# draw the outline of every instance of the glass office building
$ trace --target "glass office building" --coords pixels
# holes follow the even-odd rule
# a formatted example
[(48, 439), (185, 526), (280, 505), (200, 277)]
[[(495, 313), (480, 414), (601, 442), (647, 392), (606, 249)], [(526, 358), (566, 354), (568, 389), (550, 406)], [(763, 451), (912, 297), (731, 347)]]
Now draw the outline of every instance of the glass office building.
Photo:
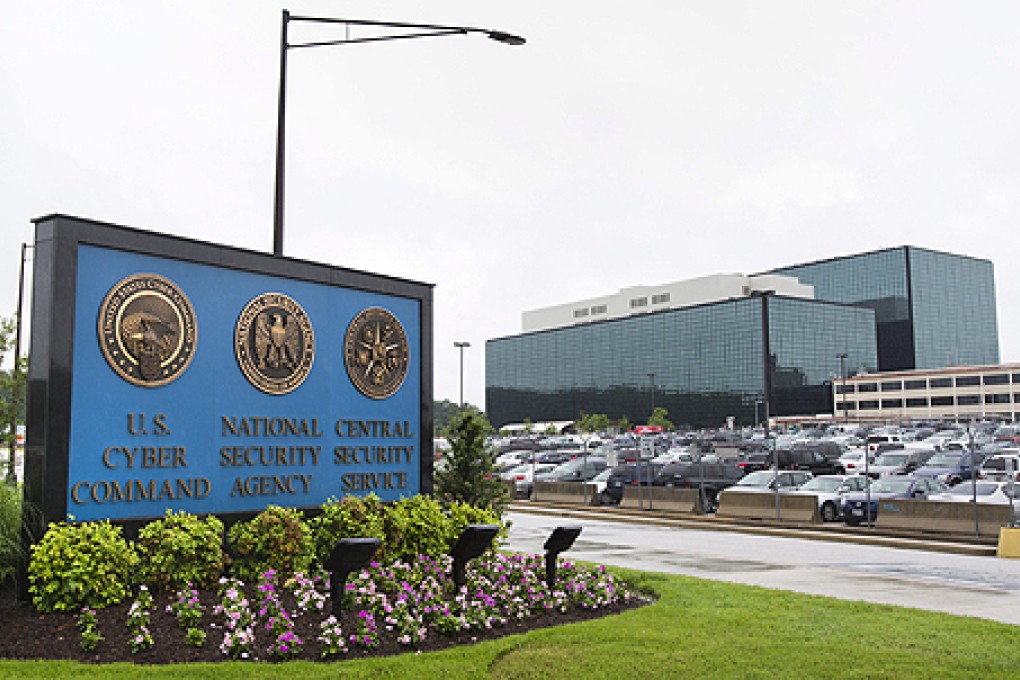
[(494, 427), (513, 422), (576, 419), (581, 411), (644, 423), (656, 405), (666, 408), (673, 423), (696, 427), (722, 426), (731, 415), (741, 426), (771, 416), (832, 412), (832, 383), (841, 371), (840, 354), (846, 354), (847, 368), (877, 370), (875, 310), (867, 307), (765, 294), (493, 339), (486, 342), (486, 410)]
[[(879, 370), (929, 369), (955, 365), (999, 364), (999, 358), (993, 264), (987, 260), (907, 246), (888, 249), (775, 269), (767, 273), (797, 277), (802, 283), (814, 285), (816, 299), (863, 306), (873, 309), (875, 313)], [(860, 367), (850, 366), (855, 374)]]

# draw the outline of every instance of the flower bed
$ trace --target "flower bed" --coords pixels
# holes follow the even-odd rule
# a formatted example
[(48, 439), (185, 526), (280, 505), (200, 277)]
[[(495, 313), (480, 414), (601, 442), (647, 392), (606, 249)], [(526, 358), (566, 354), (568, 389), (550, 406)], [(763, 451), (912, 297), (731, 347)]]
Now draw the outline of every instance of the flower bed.
[(587, 569), (562, 560), (554, 589), (544, 584), (544, 557), (490, 554), (469, 563), (466, 585), (457, 590), (451, 580), (451, 558), (422, 556), (412, 562), (396, 562), (386, 567), (378, 565), (353, 576), (347, 586), (340, 618), (333, 617), (328, 582), (299, 574), (283, 582), (274, 571), (266, 572), (259, 583), (245, 584), (235, 579), (221, 579), (217, 590), (183, 589), (175, 593), (138, 591), (134, 600), (78, 614), (37, 614), (25, 605), (0, 607), (5, 630), (18, 632), (0, 639), (0, 658), (65, 658), (96, 662), (125, 661), (160, 663), (235, 659), (277, 661), (293, 659), (339, 660), (366, 656), (430, 650), (617, 612), (637, 605), (639, 600), (603, 568)]

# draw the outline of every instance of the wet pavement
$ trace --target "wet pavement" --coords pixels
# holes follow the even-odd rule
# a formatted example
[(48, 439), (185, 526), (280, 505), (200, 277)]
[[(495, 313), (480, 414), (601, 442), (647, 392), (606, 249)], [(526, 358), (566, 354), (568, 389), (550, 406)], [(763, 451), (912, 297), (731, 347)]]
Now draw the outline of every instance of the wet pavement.
[(1020, 560), (870, 545), (642, 524), (633, 522), (570, 517), (539, 511), (511, 511), (510, 550), (542, 554), (545, 540), (556, 526), (581, 525), (584, 531), (567, 554), (572, 558), (649, 571), (671, 573), (844, 599), (896, 605), (978, 617), (1020, 625)]

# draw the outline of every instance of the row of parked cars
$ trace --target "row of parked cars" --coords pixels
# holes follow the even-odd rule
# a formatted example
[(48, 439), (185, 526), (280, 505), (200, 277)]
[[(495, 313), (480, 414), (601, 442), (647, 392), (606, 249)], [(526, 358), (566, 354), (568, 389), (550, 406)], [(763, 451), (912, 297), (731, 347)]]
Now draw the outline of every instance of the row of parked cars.
[[(1011, 503), (1020, 506), (1008, 482), (1020, 481), (1020, 452), (1009, 442), (996, 442), (989, 438), (973, 450), (951, 445), (948, 438), (926, 442), (914, 437), (875, 432), (857, 438), (807, 437), (778, 442), (783, 448), (772, 450), (759, 440), (726, 446), (727, 455), (719, 455), (700, 441), (653, 446), (630, 440), (607, 442), (591, 450), (518, 450), (504, 453), (496, 462), (503, 469), (502, 476), (515, 481), (518, 496), (527, 497), (535, 481), (588, 482), (601, 503), (619, 503), (627, 486), (646, 485), (700, 489), (704, 508), (713, 512), (722, 491), (767, 491), (816, 495), (823, 521), (846, 520), (850, 525), (875, 521), (882, 498), (903, 498), (971, 501), (976, 494), (978, 503)], [(976, 484), (959, 484), (976, 477)]]

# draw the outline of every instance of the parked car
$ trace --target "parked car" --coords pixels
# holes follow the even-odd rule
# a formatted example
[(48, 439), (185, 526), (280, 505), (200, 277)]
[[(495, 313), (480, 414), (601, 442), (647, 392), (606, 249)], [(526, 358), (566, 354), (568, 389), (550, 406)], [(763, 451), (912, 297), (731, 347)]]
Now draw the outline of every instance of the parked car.
[(838, 459), (830, 459), (820, 451), (813, 448), (794, 448), (790, 450), (778, 450), (778, 463), (780, 469), (809, 471), (814, 475), (843, 474), (845, 471)]
[(533, 474), (539, 474), (553, 470), (558, 465), (550, 463), (523, 463), (507, 471), (500, 473), (500, 477), (505, 480), (514, 480), (517, 498), (530, 498), (533, 485)]
[(844, 469), (847, 474), (861, 473), (865, 473), (865, 456), (868, 456), (868, 468), (874, 462), (875, 456), (863, 449), (851, 449), (842, 455), (839, 460)]
[(606, 458), (595, 456), (588, 456), (575, 458), (559, 465), (549, 471), (536, 475), (537, 481), (560, 482), (582, 482), (590, 480), (607, 467)]
[[(649, 462), (643, 462), (639, 465), (630, 462), (613, 468), (606, 482), (606, 486), (602, 494), (602, 502), (617, 504), (621, 501), (624, 487), (631, 485), (650, 485), (661, 470), (662, 466), (658, 464)], [(638, 477), (640, 469), (640, 481)]]
[(909, 474), (921, 466), (933, 455), (935, 451), (923, 450), (903, 449), (880, 454), (869, 467), (868, 475), (875, 479), (886, 476), (903, 475)]
[(744, 475), (756, 471), (769, 469), (773, 464), (773, 453), (767, 452), (759, 452), (749, 453), (736, 460), (735, 464)]
[(942, 482), (932, 479), (900, 476), (902, 477), (885, 477), (873, 482), (868, 490), (846, 494), (844, 498), (843, 517), (848, 525), (858, 525), (869, 521), (874, 522), (878, 515), (882, 499), (925, 499), (931, 494), (946, 492), (950, 488)]
[(970, 483), (956, 485), (945, 492), (930, 495), (929, 500), (952, 502), (974, 502), (975, 496), (978, 504), (1008, 505), (1012, 504), (1015, 511), (1020, 511), (1020, 485), (1001, 482), (978, 481), (975, 485)]
[(865, 441), (868, 451), (874, 453), (878, 452), (879, 446), (883, 444), (895, 443), (899, 443), (903, 441), (902, 435), (898, 434), (880, 434), (879, 433), (868, 435)]
[(717, 506), (717, 498), (720, 491), (731, 486), (743, 477), (743, 472), (736, 464), (723, 462), (702, 462), (686, 464), (680, 463), (669, 464), (663, 467), (653, 482), (654, 486), (703, 489), (702, 504), (706, 512), (713, 512)]
[(1012, 475), (1014, 481), (1020, 481), (1020, 452), (1013, 452), (996, 454), (986, 459), (981, 465), (978, 472), (979, 479), (991, 481), (1008, 481)]
[(845, 494), (865, 490), (870, 482), (870, 478), (863, 475), (823, 475), (811, 479), (790, 493), (796, 495), (813, 495), (817, 497), (821, 519), (825, 522), (836, 521), (842, 517)]
[(809, 472), (801, 471), (781, 470), (777, 472), (773, 470), (764, 470), (750, 473), (739, 480), (727, 490), (732, 491), (744, 492), (751, 491), (768, 491), (775, 490), (778, 482), (779, 492), (791, 491), (812, 479), (813, 475)]
[(604, 497), (604, 492), (609, 478), (613, 472), (614, 468), (607, 467), (588, 482), (593, 487), (593, 496), (601, 501)]
[(500, 454), (495, 460), (494, 466), (499, 471), (506, 471), (526, 462), (530, 461), (533, 451), (529, 450), (513, 450)]
[(976, 468), (984, 458), (984, 454), (977, 452), (946, 451), (938, 453), (932, 457), (920, 467), (912, 472), (912, 476), (938, 479), (950, 486), (955, 485), (966, 479), (971, 479), (976, 472)]

